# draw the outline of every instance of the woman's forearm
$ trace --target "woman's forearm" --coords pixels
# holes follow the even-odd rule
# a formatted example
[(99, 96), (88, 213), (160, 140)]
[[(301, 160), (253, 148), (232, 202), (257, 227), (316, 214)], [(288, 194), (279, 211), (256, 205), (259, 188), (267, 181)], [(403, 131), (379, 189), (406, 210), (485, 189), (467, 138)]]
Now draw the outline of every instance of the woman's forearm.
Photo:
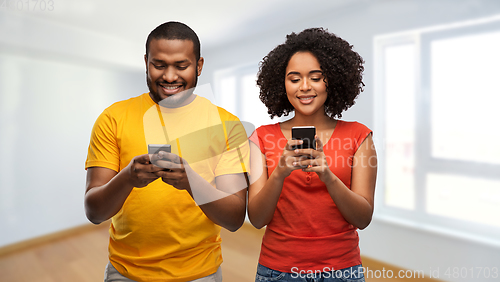
[(332, 199), (335, 203), (343, 217), (351, 224), (360, 229), (363, 229), (367, 227), (371, 221), (373, 212), (373, 207), (367, 199), (351, 190), (339, 179), (332, 173), (332, 180), (325, 183), (328, 191)]
[(268, 179), (266, 180), (264, 185), (260, 191), (252, 198), (248, 205), (248, 210), (249, 218), (253, 226), (259, 229), (265, 226), (271, 221), (275, 211), (277, 204), (279, 198), (282, 190), (285, 177), (281, 176), (279, 172), (275, 169)]

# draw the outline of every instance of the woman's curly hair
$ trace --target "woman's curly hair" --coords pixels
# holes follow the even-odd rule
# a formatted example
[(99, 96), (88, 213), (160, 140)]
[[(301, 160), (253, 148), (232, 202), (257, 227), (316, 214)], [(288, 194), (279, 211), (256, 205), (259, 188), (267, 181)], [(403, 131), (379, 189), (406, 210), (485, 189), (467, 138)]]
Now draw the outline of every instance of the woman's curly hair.
[(351, 44), (322, 28), (309, 28), (297, 34), (293, 33), (287, 36), (286, 42), (278, 46), (262, 59), (259, 68), (257, 84), (260, 88), (260, 99), (267, 106), (270, 117), (287, 115), (294, 109), (287, 97), (285, 87), (285, 76), (286, 68), (291, 57), (298, 52), (310, 52), (317, 58), (324, 76), (328, 96), (325, 102), (325, 114), (332, 118), (341, 117), (343, 111), (355, 104), (354, 100), (363, 89), (362, 74), (364, 70), (362, 57), (356, 52), (352, 50)]

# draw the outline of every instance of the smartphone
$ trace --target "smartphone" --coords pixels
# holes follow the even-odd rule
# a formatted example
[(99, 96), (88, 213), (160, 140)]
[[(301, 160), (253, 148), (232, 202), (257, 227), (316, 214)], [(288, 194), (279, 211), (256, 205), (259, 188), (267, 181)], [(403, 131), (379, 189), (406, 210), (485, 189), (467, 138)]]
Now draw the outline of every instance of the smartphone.
[(303, 144), (301, 145), (294, 146), (294, 149), (305, 149), (309, 148), (316, 149), (316, 143), (314, 138), (316, 134), (316, 130), (314, 126), (298, 126), (296, 127), (292, 127), (292, 139), (295, 140), (303, 140)]
[(148, 144), (148, 154), (156, 154), (160, 151), (164, 151), (170, 153), (171, 151), (171, 145), (167, 144)]
[[(171, 151), (171, 145), (167, 144), (148, 144), (148, 154), (156, 154), (161, 151), (167, 152), (170, 153)], [(169, 169), (163, 169), (166, 171), (172, 171)], [(157, 163), (152, 163), (155, 164)]]

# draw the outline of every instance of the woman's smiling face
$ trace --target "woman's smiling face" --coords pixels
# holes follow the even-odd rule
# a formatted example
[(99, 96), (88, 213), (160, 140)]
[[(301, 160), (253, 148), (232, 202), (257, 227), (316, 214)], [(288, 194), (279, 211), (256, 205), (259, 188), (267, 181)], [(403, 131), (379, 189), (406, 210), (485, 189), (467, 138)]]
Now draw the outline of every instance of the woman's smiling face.
[(288, 99), (294, 108), (296, 114), (308, 116), (318, 114), (324, 115), (324, 104), (328, 95), (324, 76), (317, 58), (311, 52), (296, 52), (290, 59), (287, 66), (285, 74), (285, 88)]

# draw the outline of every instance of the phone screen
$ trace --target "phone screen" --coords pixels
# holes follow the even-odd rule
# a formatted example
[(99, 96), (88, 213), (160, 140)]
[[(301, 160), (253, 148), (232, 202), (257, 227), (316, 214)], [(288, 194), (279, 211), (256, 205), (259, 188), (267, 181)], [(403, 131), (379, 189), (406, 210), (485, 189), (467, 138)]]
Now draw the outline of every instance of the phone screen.
[(316, 130), (314, 126), (299, 126), (297, 127), (292, 127), (292, 139), (297, 140), (303, 140), (303, 144), (295, 146), (297, 149), (304, 149), (309, 148), (316, 149), (316, 143), (314, 139), (314, 138), (316, 134)]
[(167, 144), (148, 144), (148, 154), (156, 154), (160, 151), (164, 151), (170, 153), (171, 151), (171, 145)]

